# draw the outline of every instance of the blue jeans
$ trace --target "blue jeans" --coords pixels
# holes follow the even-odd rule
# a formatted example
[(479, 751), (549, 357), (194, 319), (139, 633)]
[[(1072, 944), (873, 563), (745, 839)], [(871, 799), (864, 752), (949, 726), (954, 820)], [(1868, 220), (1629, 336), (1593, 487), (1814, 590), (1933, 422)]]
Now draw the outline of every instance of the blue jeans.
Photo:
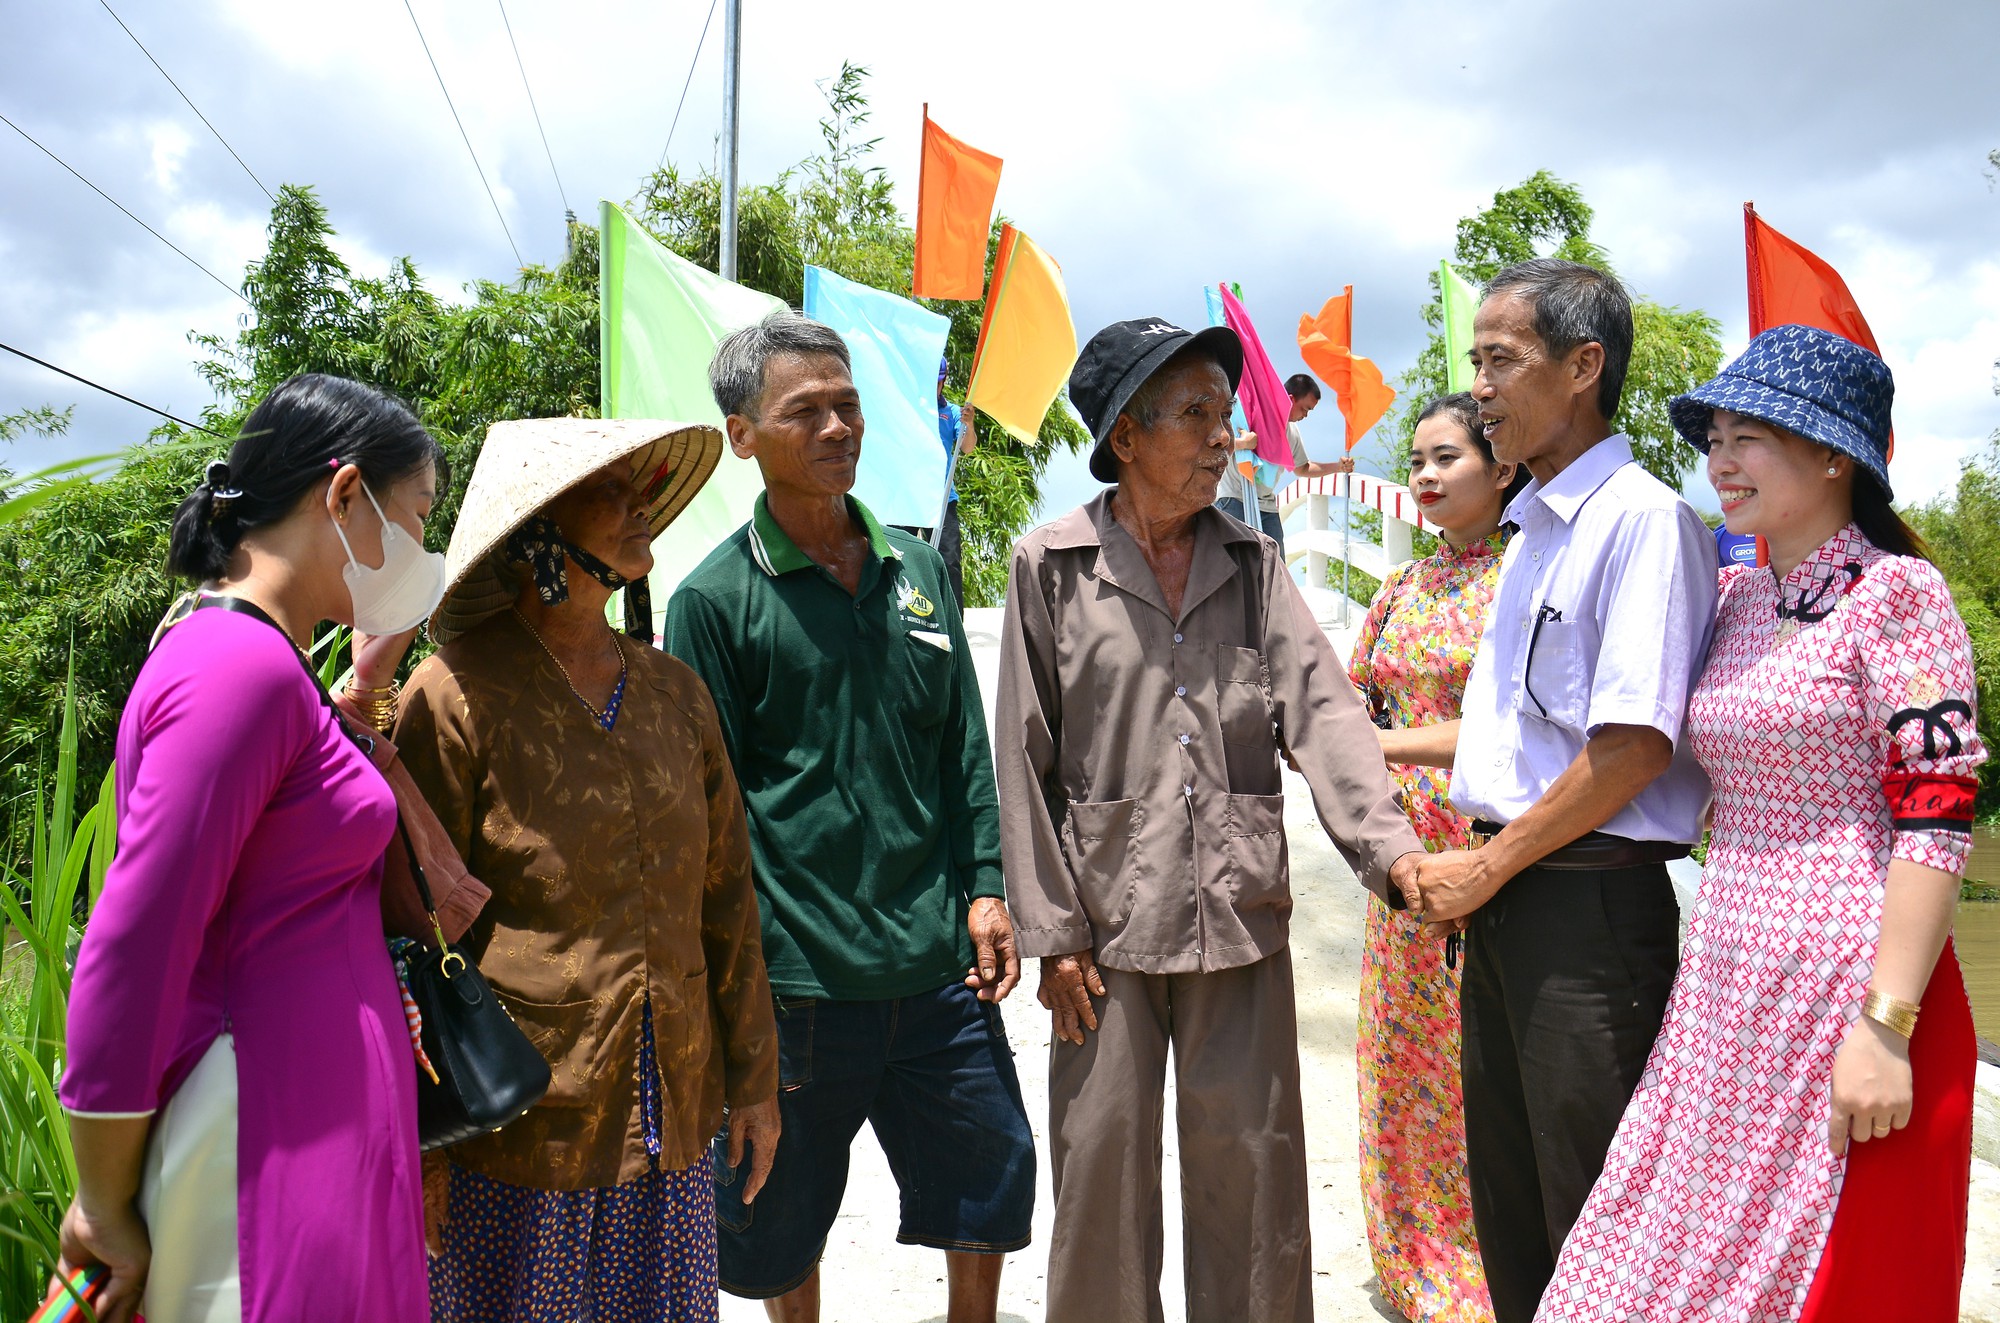
[(740, 1201), (739, 1170), (727, 1164), (727, 1132), (713, 1146), (720, 1285), (731, 1294), (751, 1298), (775, 1298), (800, 1286), (816, 1267), (844, 1196), (851, 1145), (864, 1119), (872, 1126), (902, 1194), (898, 1242), (964, 1252), (1007, 1253), (1029, 1244), (1036, 1170), (1033, 1138), (999, 1008), (958, 982), (932, 992), (883, 1001), (836, 1001), (778, 997), (781, 1136), (770, 1177), (752, 1206)]
[[(1278, 514), (1259, 509), (1259, 519), (1262, 532), (1276, 541), (1282, 554), (1284, 546), (1284, 536), (1282, 522)], [(1239, 522), (1248, 524), (1242, 500), (1232, 497), (1222, 497), (1215, 502), (1215, 507)]]

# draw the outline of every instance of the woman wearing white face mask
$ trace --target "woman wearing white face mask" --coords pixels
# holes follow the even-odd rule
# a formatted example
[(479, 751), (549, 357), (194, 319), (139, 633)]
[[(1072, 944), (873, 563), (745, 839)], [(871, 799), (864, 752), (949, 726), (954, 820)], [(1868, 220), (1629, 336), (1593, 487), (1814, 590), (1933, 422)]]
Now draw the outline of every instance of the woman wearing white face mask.
[(252, 414), (228, 455), (175, 513), (168, 568), (200, 583), (203, 591), (169, 619), (125, 706), (116, 743), (120, 847), (90, 921), (75, 975), (62, 1099), (70, 1111), (80, 1190), (63, 1224), (64, 1269), (100, 1263), (110, 1269), (97, 1316), (121, 1323), (140, 1309), (153, 1321), (410, 1319), (427, 1316), (412, 1048), (379, 917), (382, 861), (398, 819), (390, 787), (336, 719), (300, 651), (323, 620), (378, 631), (367, 660), (389, 672), (443, 590), (441, 559), (422, 550), (422, 525), (442, 485), (440, 449), (405, 406), (355, 382), (311, 374), (284, 382)]

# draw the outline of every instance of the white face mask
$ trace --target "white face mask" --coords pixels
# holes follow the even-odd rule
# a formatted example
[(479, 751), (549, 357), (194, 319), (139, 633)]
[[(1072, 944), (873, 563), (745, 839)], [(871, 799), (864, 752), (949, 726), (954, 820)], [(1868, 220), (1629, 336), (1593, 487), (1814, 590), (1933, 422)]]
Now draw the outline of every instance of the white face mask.
[(415, 627), (433, 614), (444, 593), (446, 581), (446, 556), (425, 550), (421, 542), (388, 517), (364, 484), (362, 489), (381, 520), (383, 561), (378, 569), (359, 563), (337, 519), (335, 527), (349, 558), (343, 573), (353, 604), (353, 626), (358, 632), (371, 635), (393, 635)]

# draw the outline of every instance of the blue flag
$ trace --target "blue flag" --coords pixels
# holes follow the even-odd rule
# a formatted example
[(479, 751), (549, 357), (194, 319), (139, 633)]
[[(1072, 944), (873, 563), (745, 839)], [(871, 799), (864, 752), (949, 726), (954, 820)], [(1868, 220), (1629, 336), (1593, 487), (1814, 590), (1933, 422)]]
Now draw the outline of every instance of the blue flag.
[(848, 280), (817, 266), (805, 267), (804, 314), (836, 330), (847, 343), (866, 424), (854, 494), (884, 523), (928, 528), (938, 522), (945, 498), (947, 455), (940, 443), (937, 400), (939, 363), (944, 353), (950, 321), (910, 300)]

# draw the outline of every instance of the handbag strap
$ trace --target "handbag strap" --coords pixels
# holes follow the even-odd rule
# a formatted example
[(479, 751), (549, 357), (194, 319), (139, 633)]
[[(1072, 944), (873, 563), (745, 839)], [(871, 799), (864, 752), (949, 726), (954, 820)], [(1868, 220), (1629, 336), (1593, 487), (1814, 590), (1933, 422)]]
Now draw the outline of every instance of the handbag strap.
[[(258, 620), (284, 636), (338, 728), (363, 751), (373, 755), (374, 739), (356, 732), (335, 704), (325, 684), (305, 654), (272, 616), (257, 604), (241, 597), (202, 594), (190, 610), (212, 609), (228, 611)], [(441, 952), (449, 949), (425, 874), (399, 807), (397, 815), (397, 825), (420, 900), (430, 920)]]

